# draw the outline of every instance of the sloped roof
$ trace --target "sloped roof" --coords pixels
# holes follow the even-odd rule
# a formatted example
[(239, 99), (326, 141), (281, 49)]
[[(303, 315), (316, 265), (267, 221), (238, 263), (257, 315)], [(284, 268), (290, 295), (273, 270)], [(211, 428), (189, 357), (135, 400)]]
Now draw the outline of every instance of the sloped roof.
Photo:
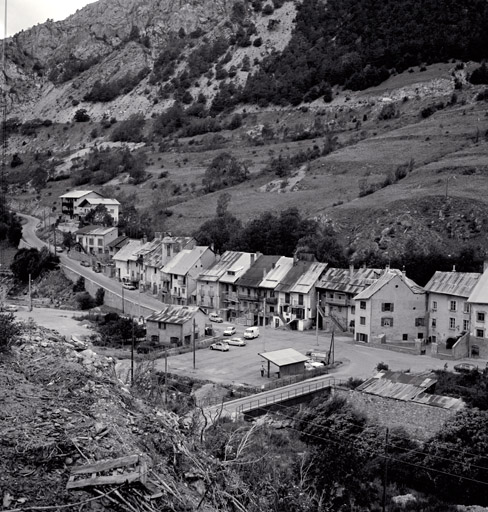
[(275, 291), (291, 293), (300, 293), (307, 294), (317, 281), (326, 268), (328, 264), (309, 261), (297, 261), (286, 275), (282, 278), (280, 283), (276, 286)]
[(469, 297), (481, 275), (480, 273), (471, 273), (449, 272), (436, 271), (424, 288), (427, 292), (451, 295), (463, 297)]
[(115, 230), (118, 231), (116, 227), (107, 227), (95, 225), (90, 225), (79, 229), (73, 234), (78, 235), (94, 235), (102, 236), (107, 234)]
[(296, 350), (291, 348), (286, 348), (288, 349), (283, 349), (269, 352), (261, 353), (257, 353), (263, 358), (280, 367), (288, 365), (293, 364), (304, 362), (310, 359)]
[(238, 286), (249, 287), (258, 287), (263, 279), (263, 275), (265, 276), (274, 266), (282, 256), (268, 255), (264, 255), (259, 257), (243, 275), (238, 279), (236, 283)]
[(233, 251), (226, 251), (221, 257), (221, 259), (213, 264), (210, 268), (202, 270), (198, 278), (199, 280), (206, 281), (217, 281), (229, 271), (233, 271), (237, 272), (243, 268), (243, 264), (238, 262), (246, 253)]
[(488, 271), (486, 269), (480, 277), (477, 282), (470, 294), (467, 302), (473, 303), (484, 304), (488, 304)]
[(464, 407), (464, 402), (459, 399), (430, 394), (425, 392), (430, 388), (436, 384), (437, 380), (435, 373), (409, 374), (403, 372), (385, 371), (381, 371), (373, 377), (369, 379), (355, 389), (359, 391), (383, 397), (406, 401), (411, 401), (428, 405), (457, 410)]
[(290, 270), (293, 266), (293, 258), (287, 257), (282, 256), (276, 263), (273, 267), (260, 282), (259, 287), (274, 290), (277, 286)]
[(162, 258), (162, 242), (159, 238), (150, 243), (153, 244), (149, 251), (144, 254), (144, 261), (145, 265), (158, 268), (161, 266)]
[(107, 247), (111, 248), (122, 247), (130, 240), (128, 236), (124, 235), (121, 235), (114, 240), (108, 243)]
[(363, 300), (371, 298), (375, 294), (382, 288), (392, 280), (396, 278), (401, 279), (410, 290), (415, 294), (421, 294), (425, 293), (425, 290), (410, 279), (405, 276), (400, 270), (396, 269), (387, 269), (384, 273), (379, 279), (361, 292), (354, 298), (357, 300)]
[(120, 203), (118, 200), (111, 198), (86, 198), (81, 202), (79, 206), (83, 206), (86, 202), (92, 205), (104, 204), (102, 205), (120, 205)]
[(190, 269), (194, 267), (198, 260), (203, 255), (205, 251), (210, 250), (207, 246), (197, 246), (192, 249), (184, 249), (175, 255), (162, 269), (163, 272), (167, 274), (186, 275)]
[(384, 270), (380, 269), (366, 268), (351, 269), (333, 268), (329, 268), (321, 280), (317, 285), (317, 288), (340, 292), (355, 295), (359, 293), (372, 284), (381, 276)]
[(113, 260), (120, 261), (137, 261), (138, 257), (136, 253), (141, 247), (141, 240), (130, 240), (127, 244), (120, 249), (112, 258)]
[(144, 257), (152, 252), (161, 248), (161, 241), (157, 239), (152, 240), (152, 241), (144, 243), (136, 253), (139, 256), (144, 256)]
[(78, 199), (90, 193), (95, 193), (99, 195), (101, 198), (101, 194), (97, 192), (90, 190), (75, 190), (70, 192), (68, 192), (58, 197), (63, 198), (67, 198)]
[(166, 305), (162, 310), (153, 313), (148, 317), (146, 318), (146, 322), (161, 322), (181, 325), (193, 319), (196, 313), (200, 311), (204, 314), (202, 310), (197, 306)]

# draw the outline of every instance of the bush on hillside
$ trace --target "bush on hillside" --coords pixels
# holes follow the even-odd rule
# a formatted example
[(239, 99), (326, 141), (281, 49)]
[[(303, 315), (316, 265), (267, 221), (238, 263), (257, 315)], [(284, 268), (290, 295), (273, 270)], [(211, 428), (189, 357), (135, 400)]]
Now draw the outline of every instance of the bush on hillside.
[(20, 324), (16, 320), (15, 316), (11, 313), (0, 313), (0, 353), (7, 353), (12, 345), (15, 341), (17, 337), (21, 334), (22, 330)]

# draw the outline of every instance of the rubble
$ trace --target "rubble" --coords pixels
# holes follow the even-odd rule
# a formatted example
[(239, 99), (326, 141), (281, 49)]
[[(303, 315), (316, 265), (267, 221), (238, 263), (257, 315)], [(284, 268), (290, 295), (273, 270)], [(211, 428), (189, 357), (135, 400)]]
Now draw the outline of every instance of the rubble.
[[(168, 510), (176, 511), (191, 510), (211, 511), (225, 508), (228, 501), (239, 503), (233, 496), (240, 487), (234, 475), (227, 477), (219, 461), (195, 447), (195, 442), (176, 414), (150, 405), (132, 394), (131, 390), (116, 378), (114, 359), (98, 355), (91, 347), (84, 348), (53, 331), (37, 326), (13, 348), (13, 353), (0, 357), (0, 501), (0, 509), (18, 512), (42, 508), (143, 511)], [(219, 484), (214, 483), (219, 474)]]

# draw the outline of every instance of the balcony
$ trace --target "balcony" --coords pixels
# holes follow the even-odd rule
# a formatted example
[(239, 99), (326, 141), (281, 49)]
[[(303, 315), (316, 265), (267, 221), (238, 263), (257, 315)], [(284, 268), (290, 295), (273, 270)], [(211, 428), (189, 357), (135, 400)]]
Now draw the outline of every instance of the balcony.
[(278, 299), (275, 297), (267, 297), (266, 300), (266, 304), (272, 305), (276, 305), (278, 303)]
[(351, 305), (351, 301), (350, 300), (346, 298), (326, 297), (322, 300), (327, 304), (338, 306), (342, 306), (346, 307)]
[(262, 296), (250, 295), (245, 294), (247, 293), (238, 293), (238, 300), (240, 301), (242, 300), (250, 302), (262, 302), (263, 298)]
[(236, 303), (239, 302), (239, 298), (237, 293), (233, 292), (228, 292), (223, 294), (222, 295), (222, 299), (226, 302)]

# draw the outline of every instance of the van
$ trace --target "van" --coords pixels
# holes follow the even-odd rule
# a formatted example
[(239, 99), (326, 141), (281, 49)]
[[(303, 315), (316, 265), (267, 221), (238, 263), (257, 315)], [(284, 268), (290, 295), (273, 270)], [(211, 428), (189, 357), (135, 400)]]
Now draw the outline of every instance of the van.
[(253, 339), (258, 337), (259, 335), (259, 327), (255, 326), (247, 328), (244, 332), (244, 338), (247, 339)]

